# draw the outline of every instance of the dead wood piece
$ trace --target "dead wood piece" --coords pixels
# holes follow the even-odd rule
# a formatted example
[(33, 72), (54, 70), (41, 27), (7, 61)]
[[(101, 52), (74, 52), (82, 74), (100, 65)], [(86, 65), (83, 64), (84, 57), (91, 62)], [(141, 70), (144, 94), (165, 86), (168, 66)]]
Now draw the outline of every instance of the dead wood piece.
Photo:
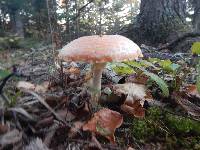
[(191, 102), (187, 99), (182, 96), (179, 95), (175, 93), (173, 93), (173, 97), (180, 106), (186, 111), (187, 111), (187, 113), (195, 117), (200, 117), (200, 107), (199, 107), (193, 103)]
[(179, 37), (173, 41), (160, 48), (158, 48), (158, 52), (160, 50), (167, 49), (172, 50), (173, 48), (174, 47), (179, 43), (186, 39), (186, 38), (191, 37), (196, 37), (200, 36), (200, 32), (188, 32), (190, 33), (186, 33)]

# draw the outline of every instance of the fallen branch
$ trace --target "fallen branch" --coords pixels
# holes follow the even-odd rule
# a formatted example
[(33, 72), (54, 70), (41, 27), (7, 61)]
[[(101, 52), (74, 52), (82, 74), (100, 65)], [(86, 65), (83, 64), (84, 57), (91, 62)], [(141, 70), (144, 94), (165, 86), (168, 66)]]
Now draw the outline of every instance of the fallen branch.
[(190, 33), (186, 33), (176, 39), (162, 47), (158, 48), (158, 50), (169, 49), (170, 50), (174, 47), (179, 43), (186, 39), (186, 38), (191, 37), (196, 37), (200, 36), (200, 32), (188, 32)]

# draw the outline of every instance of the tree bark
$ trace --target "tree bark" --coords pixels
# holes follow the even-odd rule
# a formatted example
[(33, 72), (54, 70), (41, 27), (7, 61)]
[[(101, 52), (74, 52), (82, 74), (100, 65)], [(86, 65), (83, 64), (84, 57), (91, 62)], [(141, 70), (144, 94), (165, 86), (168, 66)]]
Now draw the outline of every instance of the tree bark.
[(165, 43), (167, 38), (169, 37), (171, 33), (174, 33), (178, 31), (183, 29), (186, 25), (185, 21), (186, 15), (186, 0), (141, 0), (140, 11), (139, 15), (137, 16), (137, 20), (135, 24), (133, 26), (133, 32), (130, 32), (133, 39), (140, 43), (153, 44), (161, 43)]
[(24, 28), (23, 22), (21, 16), (19, 12), (19, 10), (15, 11), (12, 11), (10, 14), (10, 19), (12, 28), (12, 32), (17, 36), (24, 37), (24, 31), (23, 26)]
[(200, 32), (200, 0), (193, 0), (192, 3), (194, 9), (193, 22), (193, 27), (195, 32)]
[(19, 11), (17, 11), (16, 16), (16, 35), (20, 37), (24, 37), (24, 25), (20, 14)]

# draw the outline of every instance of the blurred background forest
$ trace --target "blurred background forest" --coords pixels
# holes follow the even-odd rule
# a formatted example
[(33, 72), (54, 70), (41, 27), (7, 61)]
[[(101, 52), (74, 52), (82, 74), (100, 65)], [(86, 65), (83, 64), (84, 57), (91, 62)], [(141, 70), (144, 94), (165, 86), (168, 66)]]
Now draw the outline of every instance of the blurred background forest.
[(101, 32), (104, 34), (121, 34), (130, 38), (139, 44), (145, 44), (155, 46), (169, 42), (181, 37), (186, 42), (180, 46), (184, 47), (194, 41), (200, 32), (200, 0), (120, 0), (0, 0), (0, 49), (11, 47), (26, 46), (34, 41), (44, 42), (47, 43), (53, 41), (55, 44), (56, 48), (61, 48), (63, 44), (81, 36), (98, 34)]

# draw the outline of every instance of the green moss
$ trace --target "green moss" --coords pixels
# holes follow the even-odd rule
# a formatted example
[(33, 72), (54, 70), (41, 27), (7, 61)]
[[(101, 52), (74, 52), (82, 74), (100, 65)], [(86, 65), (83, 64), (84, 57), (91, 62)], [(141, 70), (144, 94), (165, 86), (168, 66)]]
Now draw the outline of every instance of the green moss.
[(147, 111), (147, 116), (146, 118), (142, 120), (134, 119), (132, 128), (132, 132), (135, 138), (138, 139), (142, 140), (146, 140), (150, 139), (155, 136), (161, 132), (158, 126), (159, 126), (160, 122), (157, 121), (161, 118), (161, 111), (157, 108), (150, 108), (148, 112)]
[(144, 143), (153, 142), (157, 143), (158, 142), (162, 143), (162, 145), (168, 149), (182, 148), (187, 149), (199, 149), (200, 147), (199, 140), (200, 142), (200, 123), (191, 119), (178, 116), (170, 114), (156, 107), (151, 107), (146, 113), (146, 117), (143, 119), (135, 119), (137, 118), (132, 119), (131, 135), (136, 139), (141, 142)]
[(165, 120), (166, 118), (166, 123), (170, 129), (174, 131), (174, 133), (179, 134), (187, 134), (187, 133), (199, 135), (198, 134), (200, 135), (200, 123), (196, 121), (186, 118), (181, 117), (179, 116), (175, 116), (170, 114), (166, 114)]

